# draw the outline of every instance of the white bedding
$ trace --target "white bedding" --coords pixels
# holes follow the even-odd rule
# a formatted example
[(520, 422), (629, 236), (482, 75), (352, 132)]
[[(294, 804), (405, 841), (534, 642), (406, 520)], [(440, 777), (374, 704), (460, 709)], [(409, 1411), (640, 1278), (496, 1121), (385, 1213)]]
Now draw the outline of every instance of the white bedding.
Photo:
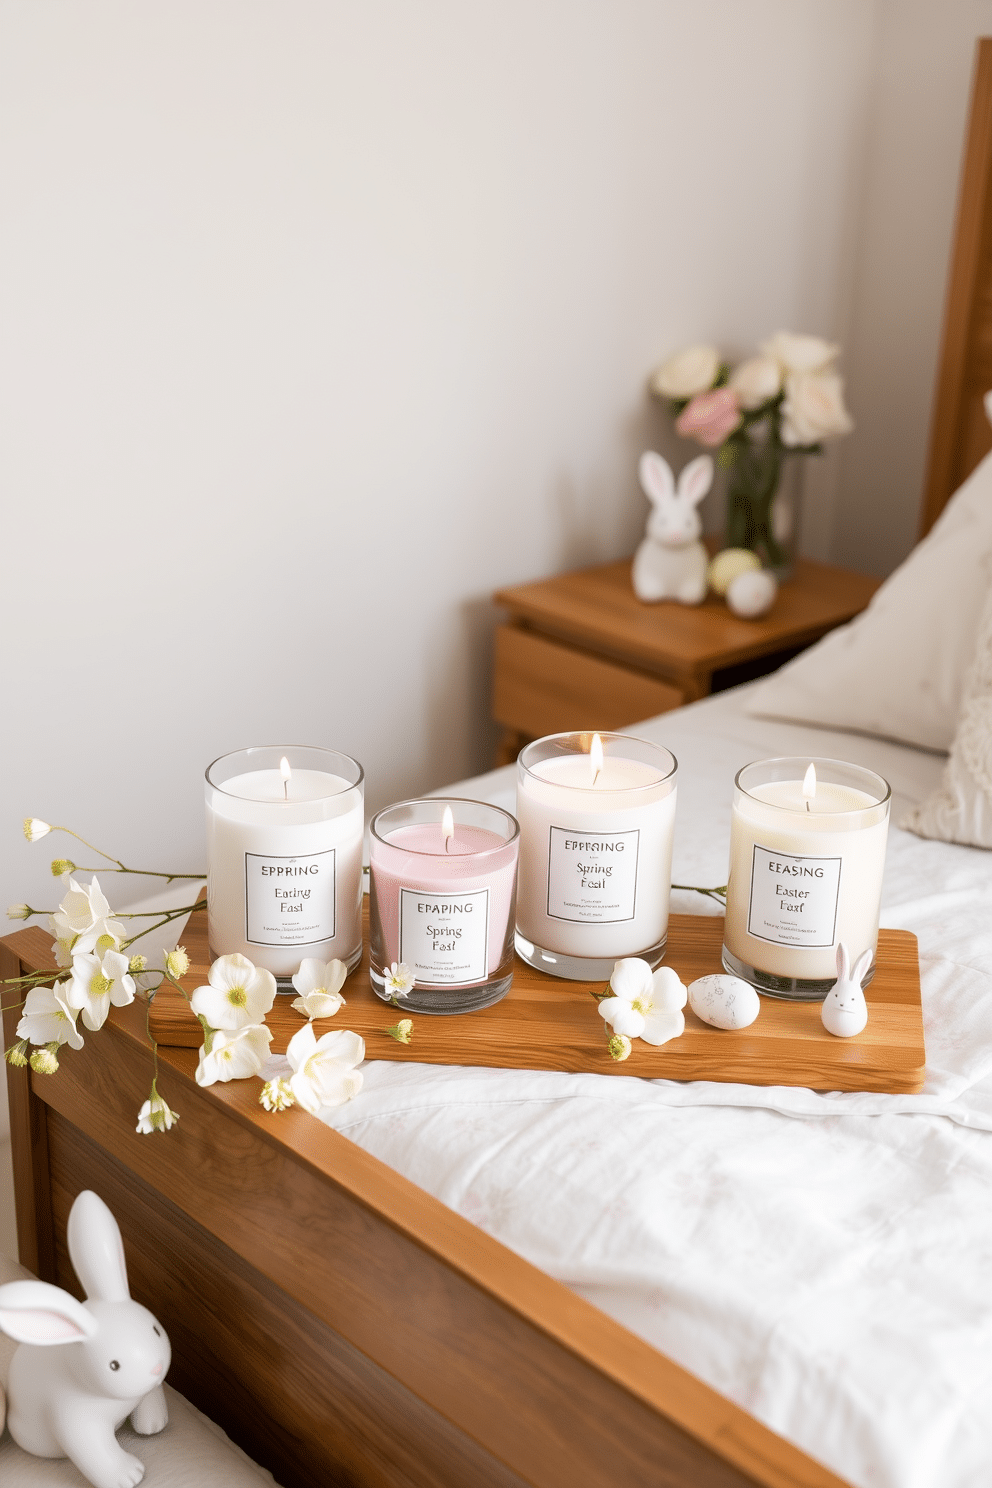
[[(792, 1089), (370, 1063), (361, 1095), (326, 1116), (327, 1122), (668, 1354), (840, 1474), (863, 1488), (972, 1488), (992, 1478), (992, 853), (921, 840), (892, 828), (883, 899), (883, 924), (915, 931), (920, 939), (928, 1056), (927, 1086), (922, 1096), (824, 1095)], [(893, 820), (935, 786), (944, 758), (893, 744), (745, 716), (746, 688), (717, 696), (631, 730), (672, 747), (680, 763), (675, 879), (717, 885), (726, 878), (732, 780), (742, 763), (775, 753), (834, 755), (873, 766), (894, 786)], [(513, 808), (513, 768), (453, 788)], [(694, 895), (675, 894), (674, 909), (719, 914), (718, 905)]]

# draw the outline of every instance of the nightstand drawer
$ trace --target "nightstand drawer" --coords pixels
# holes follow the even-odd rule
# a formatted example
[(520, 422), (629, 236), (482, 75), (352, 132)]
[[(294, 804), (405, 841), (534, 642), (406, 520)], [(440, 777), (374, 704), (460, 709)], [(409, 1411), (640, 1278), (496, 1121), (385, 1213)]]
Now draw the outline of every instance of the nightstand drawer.
[(668, 683), (509, 625), (496, 630), (493, 706), (495, 720), (531, 739), (558, 732), (592, 729), (613, 730), (683, 705), (683, 692)]

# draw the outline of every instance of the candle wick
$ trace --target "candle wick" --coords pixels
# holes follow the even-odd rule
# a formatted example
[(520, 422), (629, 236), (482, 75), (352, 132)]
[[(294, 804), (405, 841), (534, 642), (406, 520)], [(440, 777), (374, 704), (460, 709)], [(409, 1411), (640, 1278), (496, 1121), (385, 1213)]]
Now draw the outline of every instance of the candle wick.
[(284, 780), (284, 799), (288, 802), (288, 780)]
[(805, 803), (805, 807), (807, 812), (811, 811), (810, 801), (807, 799)]
[(446, 854), (450, 852), (450, 847), (451, 837), (446, 835), (445, 840), (445, 850)]
[(592, 785), (595, 787), (598, 777), (602, 770), (597, 769), (594, 774)]

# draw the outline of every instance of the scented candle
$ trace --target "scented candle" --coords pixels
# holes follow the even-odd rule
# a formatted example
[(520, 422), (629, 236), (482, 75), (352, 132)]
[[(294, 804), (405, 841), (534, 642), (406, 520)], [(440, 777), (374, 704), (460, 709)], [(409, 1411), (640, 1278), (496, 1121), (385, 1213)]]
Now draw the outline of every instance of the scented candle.
[(638, 956), (657, 966), (663, 956), (667, 938), (676, 793), (677, 761), (665, 747), (625, 735), (572, 733), (550, 736), (525, 747), (518, 759), (517, 812), (521, 828), (520, 879), (517, 908), (516, 949), (521, 958), (544, 972), (567, 979), (596, 980), (608, 978), (618, 957)]
[(304, 958), (341, 959), (352, 970), (361, 958), (362, 849), (364, 818), (362, 766), (345, 755), (317, 747), (276, 746), (244, 749), (215, 760), (206, 771), (206, 813), (208, 881), (208, 932), (211, 957), (238, 952), (275, 975), (282, 991), (292, 991), (291, 978)]
[(785, 758), (754, 763), (741, 770), (735, 778), (723, 961), (726, 969), (770, 995), (801, 1000), (822, 1000), (835, 979), (836, 945), (843, 940), (852, 962), (865, 950), (875, 951), (888, 826), (890, 790), (885, 780), (868, 769), (827, 759)]
[(388, 1002), (396, 995), (385, 986), (391, 965), (402, 965), (413, 983), (397, 1000), (410, 1011), (441, 1013), (465, 1012), (489, 1006), (505, 995), (512, 979), (512, 939), (519, 829), (513, 816), (487, 803), (456, 799), (400, 802), (375, 816), (370, 828), (370, 976), (374, 992)]

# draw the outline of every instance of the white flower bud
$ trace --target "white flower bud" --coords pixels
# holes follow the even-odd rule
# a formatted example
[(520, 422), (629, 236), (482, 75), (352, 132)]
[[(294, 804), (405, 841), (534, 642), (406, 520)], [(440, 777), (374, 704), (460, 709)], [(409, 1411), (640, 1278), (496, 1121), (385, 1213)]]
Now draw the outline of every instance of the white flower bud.
[(7, 913), (7, 917), (12, 920), (26, 920), (31, 916), (32, 911), (26, 903), (21, 903), (8, 906)]
[(23, 825), (24, 835), (29, 842), (34, 842), (45, 836), (51, 831), (52, 827), (41, 819), (33, 818), (25, 818)]

